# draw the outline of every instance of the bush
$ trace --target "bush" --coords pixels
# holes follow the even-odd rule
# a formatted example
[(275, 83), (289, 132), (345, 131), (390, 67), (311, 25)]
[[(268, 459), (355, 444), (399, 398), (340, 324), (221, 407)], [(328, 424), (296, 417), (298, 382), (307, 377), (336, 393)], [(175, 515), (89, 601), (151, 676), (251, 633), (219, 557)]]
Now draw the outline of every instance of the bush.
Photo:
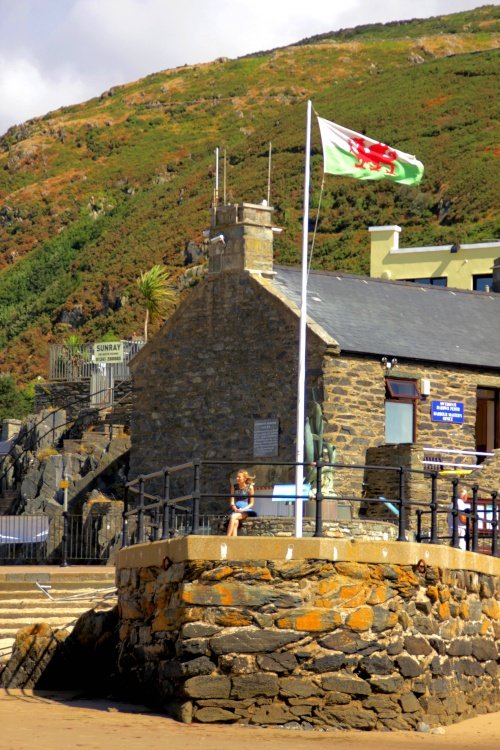
[(0, 422), (7, 418), (19, 419), (25, 416), (31, 412), (33, 405), (33, 399), (24, 391), (18, 388), (12, 375), (0, 375)]

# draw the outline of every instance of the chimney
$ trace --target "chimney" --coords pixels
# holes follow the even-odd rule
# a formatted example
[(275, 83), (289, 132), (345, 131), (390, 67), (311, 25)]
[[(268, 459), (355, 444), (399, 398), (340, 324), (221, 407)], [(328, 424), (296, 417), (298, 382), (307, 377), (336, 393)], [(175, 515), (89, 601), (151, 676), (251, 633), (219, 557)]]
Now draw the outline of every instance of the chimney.
[(217, 206), (213, 209), (212, 222), (209, 232), (209, 273), (218, 273), (224, 271), (240, 271), (244, 270), (264, 274), (273, 274), (273, 235), (272, 218), (273, 208), (263, 204), (243, 203)]
[(492, 286), (492, 291), (496, 293), (500, 293), (500, 258), (496, 258), (493, 263)]
[(401, 227), (393, 224), (388, 226), (374, 226), (367, 228), (371, 235), (370, 264), (370, 276), (377, 278), (390, 278), (390, 271), (384, 271), (384, 260), (391, 251), (399, 249), (399, 235), (401, 231)]

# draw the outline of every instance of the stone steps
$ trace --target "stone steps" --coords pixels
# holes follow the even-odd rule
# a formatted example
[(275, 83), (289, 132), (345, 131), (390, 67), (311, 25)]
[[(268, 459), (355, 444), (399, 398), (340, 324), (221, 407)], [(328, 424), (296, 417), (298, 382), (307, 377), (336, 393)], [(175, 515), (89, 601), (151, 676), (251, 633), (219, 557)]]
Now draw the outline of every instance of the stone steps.
[(36, 616), (28, 618), (21, 618), (9, 620), (0, 619), (0, 639), (6, 639), (11, 638), (14, 640), (17, 633), (21, 628), (43, 622), (49, 624), (52, 628), (65, 629), (71, 631), (78, 617), (69, 618), (67, 617), (45, 617), (41, 618)]
[(100, 450), (107, 450), (111, 441), (118, 439), (129, 439), (125, 434), (123, 424), (101, 422), (92, 429), (85, 431), (80, 439), (70, 438), (63, 440), (63, 448), (65, 452), (79, 453), (85, 451), (85, 447), (90, 447)]
[[(94, 568), (82, 566), (64, 569), (46, 566), (0, 567), (0, 662), (8, 660), (17, 631), (26, 626), (42, 622), (49, 624), (54, 628), (64, 628), (71, 630), (80, 615), (92, 608), (103, 610), (111, 609), (116, 603), (114, 567)], [(38, 587), (37, 583), (45, 587), (47, 594)]]
[(107, 590), (113, 586), (112, 582), (107, 586), (103, 586), (100, 581), (98, 585), (81, 587), (63, 588), (47, 587), (46, 589), (50, 597), (43, 594), (43, 592), (32, 584), (29, 588), (20, 588), (14, 585), (7, 588), (2, 584), (0, 584), (0, 607), (4, 601), (8, 602), (17, 600), (37, 600), (41, 597), (48, 600), (51, 598), (56, 599), (67, 599), (71, 597), (73, 599), (82, 599), (87, 595), (92, 595), (101, 591), (104, 595)]
[(52, 600), (48, 598), (40, 599), (13, 599), (0, 601), (0, 618), (10, 618), (20, 616), (27, 612), (41, 616), (45, 613), (49, 616), (57, 612), (68, 613), (79, 613), (93, 607), (97, 603), (105, 602), (112, 597), (113, 591), (109, 591), (105, 596), (83, 598), (76, 600)]

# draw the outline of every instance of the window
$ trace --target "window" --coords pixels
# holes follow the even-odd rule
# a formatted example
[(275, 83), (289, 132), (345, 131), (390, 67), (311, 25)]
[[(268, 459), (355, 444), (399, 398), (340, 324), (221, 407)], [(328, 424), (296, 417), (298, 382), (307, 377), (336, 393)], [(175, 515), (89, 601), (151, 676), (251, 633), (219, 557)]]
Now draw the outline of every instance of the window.
[(394, 378), (387, 377), (386, 382), (385, 423), (385, 443), (411, 443), (415, 441), (416, 409), (416, 402), (421, 398), (416, 380)]
[(418, 284), (438, 286), (445, 287), (447, 286), (447, 277), (423, 277), (425, 278), (406, 279), (406, 281), (411, 282)]
[(477, 275), (473, 275), (473, 291), (488, 291), (491, 289), (493, 281), (493, 276), (485, 274), (481, 274)]

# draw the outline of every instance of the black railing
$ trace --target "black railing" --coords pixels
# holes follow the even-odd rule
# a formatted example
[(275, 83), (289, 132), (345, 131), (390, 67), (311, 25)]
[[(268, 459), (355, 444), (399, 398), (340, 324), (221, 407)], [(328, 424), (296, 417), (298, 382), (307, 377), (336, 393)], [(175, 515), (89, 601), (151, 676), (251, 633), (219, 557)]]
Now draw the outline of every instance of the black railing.
[(122, 520), (119, 515), (91, 515), (84, 519), (80, 516), (63, 514), (52, 517), (42, 514), (32, 515), (0, 516), (0, 564), (59, 564), (63, 566), (70, 564), (105, 564), (122, 545)]
[[(22, 428), (17, 436), (13, 439), (8, 452), (0, 457), (0, 498), (4, 489), (9, 489), (8, 482), (9, 473), (13, 471), (15, 476), (21, 472), (23, 461), (29, 453), (36, 452), (38, 445), (35, 439), (37, 428), (47, 423), (48, 419), (52, 421), (52, 426), (41, 436), (40, 441), (46, 441), (48, 435), (53, 434), (52, 445), (58, 444), (68, 437), (68, 433), (75, 430), (80, 425), (82, 429), (92, 423), (88, 416), (97, 414), (108, 409), (107, 405), (98, 407), (89, 407), (89, 410), (63, 422), (54, 424), (54, 414), (67, 410), (70, 407), (83, 401), (88, 401), (90, 397), (104, 393), (106, 389), (101, 389), (88, 394), (82, 395), (67, 401), (61, 406), (51, 411), (49, 416), (46, 415), (36, 421), (27, 429)], [(17, 477), (14, 482), (14, 487), (21, 481), (22, 477)], [(124, 396), (115, 402), (115, 406), (128, 397)], [(113, 419), (111, 414), (110, 429), (113, 423)]]
[[(459, 517), (463, 512), (458, 505), (458, 479), (440, 478), (437, 471), (413, 469), (402, 466), (383, 466), (318, 462), (314, 465), (316, 477), (315, 518), (315, 537), (323, 536), (323, 504), (326, 499), (375, 506), (386, 506), (396, 510), (398, 517), (397, 540), (402, 542), (412, 539), (437, 544), (449, 544), (457, 548), (462, 546)], [(221, 461), (203, 461), (196, 459), (189, 462), (141, 475), (127, 483), (122, 536), (123, 546), (173, 537), (178, 534), (200, 534), (217, 526), (206, 519), (203, 531), (200, 524), (200, 504), (206, 501), (229, 500), (230, 492), (204, 491), (202, 471), (216, 467), (220, 470), (243, 465), (292, 468), (299, 465), (291, 462)], [(497, 492), (482, 488), (475, 484), (472, 488), (471, 507), (464, 512), (467, 518), (465, 539), (468, 550), (498, 556), (498, 515)], [(395, 475), (398, 492), (394, 498), (347, 495), (325, 495), (322, 490), (322, 475), (324, 468), (338, 472), (343, 470), (383, 472)], [(428, 500), (415, 500), (406, 497), (406, 487), (411, 474), (429, 481)], [(273, 495), (259, 494), (259, 498), (298, 500), (297, 494)], [(417, 528), (410, 529), (410, 515), (413, 511)], [(177, 495), (171, 491), (173, 478), (178, 486)], [(481, 496), (482, 511), (478, 510), (479, 492)], [(451, 532), (444, 534), (441, 529), (449, 529), (451, 521)], [(203, 518), (210, 519), (210, 513), (205, 513)], [(312, 466), (303, 464), (305, 469), (310, 470)], [(438, 493), (446, 499), (438, 500)], [(134, 503), (129, 502), (132, 495), (135, 499)]]

